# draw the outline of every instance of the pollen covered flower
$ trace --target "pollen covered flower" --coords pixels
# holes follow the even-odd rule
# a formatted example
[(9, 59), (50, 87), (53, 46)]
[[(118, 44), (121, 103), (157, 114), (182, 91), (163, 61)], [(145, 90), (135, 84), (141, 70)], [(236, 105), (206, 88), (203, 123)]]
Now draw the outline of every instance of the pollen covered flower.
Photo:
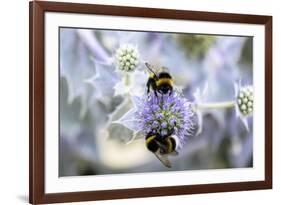
[(116, 59), (116, 64), (118, 69), (122, 71), (126, 71), (127, 72), (135, 70), (136, 68), (139, 64), (139, 52), (136, 46), (135, 46), (131, 44), (125, 44), (123, 45), (117, 49), (115, 57)]
[(145, 134), (152, 133), (158, 133), (165, 136), (172, 134), (177, 136), (180, 141), (180, 148), (184, 145), (188, 137), (192, 136), (196, 133), (198, 125), (197, 115), (193, 110), (192, 105), (190, 102), (178, 93), (174, 91), (170, 96), (169, 94), (160, 96), (156, 96), (153, 91), (147, 96), (142, 97), (137, 106), (137, 110), (135, 113), (135, 117), (138, 123), (138, 129), (143, 131)]

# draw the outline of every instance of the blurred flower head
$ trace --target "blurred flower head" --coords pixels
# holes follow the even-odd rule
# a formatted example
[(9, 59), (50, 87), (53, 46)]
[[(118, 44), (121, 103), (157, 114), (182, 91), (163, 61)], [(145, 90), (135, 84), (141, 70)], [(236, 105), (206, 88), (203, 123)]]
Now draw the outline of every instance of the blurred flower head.
[(139, 52), (136, 46), (135, 46), (131, 44), (122, 44), (117, 50), (115, 55), (116, 61), (116, 65), (119, 70), (128, 72), (133, 71), (136, 69), (139, 64)]
[(176, 39), (177, 39), (184, 50), (189, 57), (194, 58), (199, 58), (204, 57), (204, 56), (211, 46), (215, 43), (216, 39), (216, 37), (215, 36), (207, 35), (188, 35), (182, 34), (180, 35), (176, 35)]
[(135, 118), (138, 119), (138, 129), (143, 131), (145, 134), (152, 133), (158, 133), (165, 136), (172, 134), (176, 135), (180, 139), (180, 144), (179, 148), (184, 145), (188, 137), (194, 135), (197, 129), (198, 120), (196, 114), (193, 110), (192, 105), (188, 100), (175, 91), (170, 96), (169, 94), (157, 96), (152, 91), (148, 96), (144, 96), (140, 101), (135, 114)]

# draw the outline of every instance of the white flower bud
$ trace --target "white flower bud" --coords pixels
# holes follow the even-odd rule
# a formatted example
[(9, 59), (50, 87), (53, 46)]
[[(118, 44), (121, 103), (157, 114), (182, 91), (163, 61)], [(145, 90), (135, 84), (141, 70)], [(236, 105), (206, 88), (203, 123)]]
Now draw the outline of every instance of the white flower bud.
[(116, 64), (118, 68), (119, 69), (123, 71), (131, 71), (135, 70), (139, 63), (139, 53), (137, 48), (136, 47), (136, 46), (129, 44), (124, 44), (126, 45), (122, 45), (116, 52), (115, 58), (116, 60)]
[(237, 103), (240, 113), (244, 116), (247, 116), (252, 114), (253, 112), (253, 87), (251, 86), (244, 86), (246, 87), (241, 87), (239, 91), (238, 90)]
[(241, 99), (238, 99), (238, 104), (241, 105), (242, 103)]

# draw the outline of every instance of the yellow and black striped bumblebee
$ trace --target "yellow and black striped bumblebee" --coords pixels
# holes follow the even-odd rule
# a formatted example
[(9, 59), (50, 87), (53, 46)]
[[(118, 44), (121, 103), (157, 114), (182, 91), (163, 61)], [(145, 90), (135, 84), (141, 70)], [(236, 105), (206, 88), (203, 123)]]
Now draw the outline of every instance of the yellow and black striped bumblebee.
[(146, 146), (148, 150), (155, 154), (155, 155), (165, 166), (170, 168), (171, 166), (171, 164), (167, 156), (170, 155), (178, 155), (178, 153), (176, 150), (176, 149), (178, 146), (179, 141), (177, 137), (177, 136), (171, 134), (171, 133), (165, 136), (158, 134), (149, 133), (146, 137)]
[(161, 94), (167, 94), (167, 93), (171, 94), (173, 90), (173, 80), (171, 76), (168, 72), (164, 71), (157, 73), (156, 72), (149, 63), (145, 63), (146, 66), (151, 73), (148, 80), (146, 85), (147, 87), (147, 93), (151, 92), (150, 91), (150, 89), (154, 90), (156, 96), (157, 96), (157, 92)]

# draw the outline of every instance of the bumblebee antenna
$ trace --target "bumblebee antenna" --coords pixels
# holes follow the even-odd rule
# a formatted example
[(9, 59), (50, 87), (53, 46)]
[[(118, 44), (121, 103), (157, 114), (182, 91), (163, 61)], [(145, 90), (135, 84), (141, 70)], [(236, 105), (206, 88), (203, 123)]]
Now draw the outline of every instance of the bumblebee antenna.
[(149, 71), (153, 73), (156, 77), (158, 79), (157, 75), (152, 69), (150, 64), (146, 62), (145, 63), (145, 64)]

